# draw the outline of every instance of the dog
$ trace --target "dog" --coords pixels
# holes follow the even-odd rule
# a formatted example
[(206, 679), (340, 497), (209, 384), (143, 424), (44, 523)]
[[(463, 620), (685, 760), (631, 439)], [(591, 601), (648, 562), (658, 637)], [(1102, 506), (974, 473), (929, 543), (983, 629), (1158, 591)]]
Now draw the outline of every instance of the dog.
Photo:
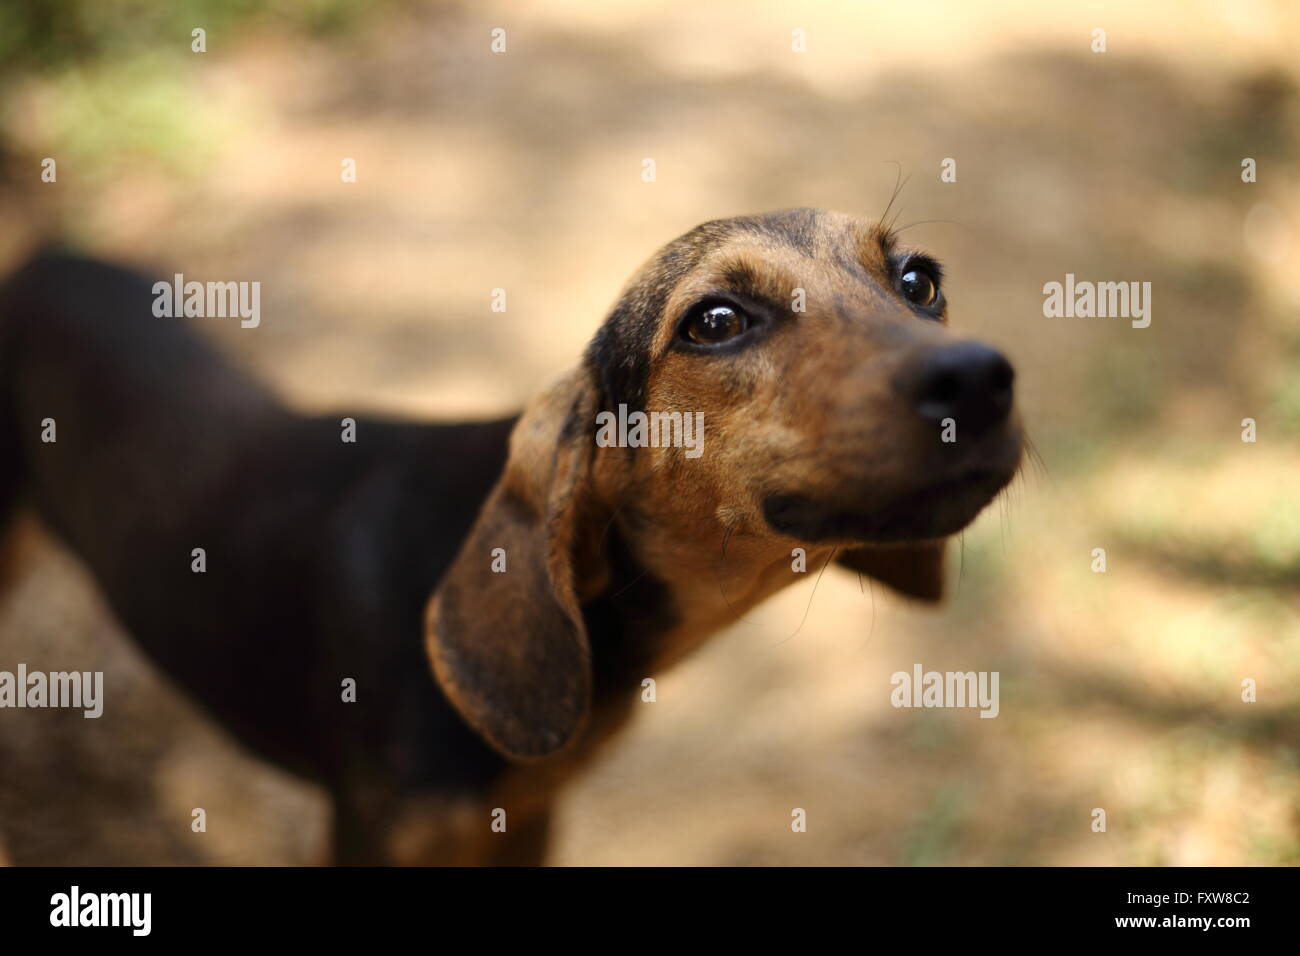
[[(325, 786), (333, 801), (332, 859), (339, 864), (534, 864), (543, 862), (556, 792), (628, 720), (643, 679), (660, 673), (768, 596), (802, 578), (793, 554), (815, 569), (835, 561), (919, 602), (942, 598), (945, 540), (968, 525), (1016, 474), (1023, 449), (1010, 363), (994, 348), (953, 336), (938, 262), (901, 244), (890, 228), (844, 214), (800, 209), (704, 223), (662, 248), (626, 285), (576, 367), (512, 418), (456, 425), (354, 418), (354, 441), (342, 441), (340, 416), (302, 417), (153, 308), (152, 279), (61, 251), (40, 252), (0, 287), (0, 514), (26, 505), (84, 561), (120, 622), (156, 665), (257, 755)], [(628, 411), (703, 417), (698, 453), (668, 442), (598, 441), (598, 422)]]

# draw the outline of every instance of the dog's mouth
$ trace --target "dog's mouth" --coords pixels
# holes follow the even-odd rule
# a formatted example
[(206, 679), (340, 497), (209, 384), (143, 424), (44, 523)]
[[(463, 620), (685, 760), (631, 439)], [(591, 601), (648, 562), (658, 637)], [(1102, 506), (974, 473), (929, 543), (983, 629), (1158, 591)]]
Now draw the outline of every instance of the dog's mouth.
[(800, 493), (777, 492), (763, 499), (764, 516), (772, 530), (808, 543), (891, 543), (937, 539), (962, 531), (1010, 483), (1020, 464), (1020, 443), (1016, 440), (1013, 451), (1001, 455), (1002, 459), (967, 465), (943, 477), (880, 496), (877, 503), (850, 502)]

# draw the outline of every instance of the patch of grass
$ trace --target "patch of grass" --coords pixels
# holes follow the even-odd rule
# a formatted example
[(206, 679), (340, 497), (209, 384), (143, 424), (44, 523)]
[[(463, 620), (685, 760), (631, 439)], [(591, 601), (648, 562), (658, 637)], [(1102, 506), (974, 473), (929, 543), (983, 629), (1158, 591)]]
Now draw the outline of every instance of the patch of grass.
[(205, 28), (209, 40), (259, 27), (276, 26), (313, 33), (327, 33), (337, 31), (359, 16), (389, 5), (389, 0), (169, 0), (163, 3), (152, 0), (11, 0), (0, 6), (0, 69), (52, 72), (105, 59), (118, 60), (170, 50), (188, 54), (192, 29)]
[(125, 164), (145, 160), (159, 163), (170, 173), (189, 174), (201, 168), (214, 149), (213, 106), (203, 100), (196, 82), (204, 75), (191, 48), (193, 29), (205, 29), (208, 56), (218, 56), (233, 43), (258, 30), (277, 29), (300, 35), (335, 34), (364, 15), (390, 4), (390, 0), (275, 0), (168, 0), (21, 0), (0, 4), (0, 80), (0, 110), (6, 130), (13, 130), (16, 110), (33, 106), (26, 97), (16, 103), (17, 77), (34, 79), (35, 124), (42, 154), (76, 162), (82, 182), (111, 176)]
[(943, 865), (956, 851), (956, 836), (970, 802), (970, 796), (966, 787), (960, 784), (943, 783), (934, 793), (930, 803), (912, 822), (905, 833), (900, 861), (907, 866)]

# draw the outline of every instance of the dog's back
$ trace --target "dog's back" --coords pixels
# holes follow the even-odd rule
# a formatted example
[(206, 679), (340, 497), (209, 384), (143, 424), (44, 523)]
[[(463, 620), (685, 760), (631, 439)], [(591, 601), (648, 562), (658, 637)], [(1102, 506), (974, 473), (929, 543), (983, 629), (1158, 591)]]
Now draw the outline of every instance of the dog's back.
[[(423, 603), (450, 561), (504, 462), (511, 421), (446, 426), (374, 421), (346, 412), (331, 418), (299, 417), (189, 332), (182, 319), (155, 316), (152, 281), (129, 271), (59, 252), (39, 255), (0, 286), (0, 515), (24, 502), (85, 562), (121, 623), (160, 667), (249, 745), (280, 764), (322, 780), (337, 792), (367, 775), (366, 760), (386, 764), (372, 779), (408, 778), (412, 786), (458, 785), (457, 774), (488, 775), (494, 764), (488, 752), (449, 709), (429, 671), (421, 644)], [(342, 441), (343, 416), (357, 418), (355, 442)], [(342, 681), (356, 680), (356, 704), (343, 701)]]

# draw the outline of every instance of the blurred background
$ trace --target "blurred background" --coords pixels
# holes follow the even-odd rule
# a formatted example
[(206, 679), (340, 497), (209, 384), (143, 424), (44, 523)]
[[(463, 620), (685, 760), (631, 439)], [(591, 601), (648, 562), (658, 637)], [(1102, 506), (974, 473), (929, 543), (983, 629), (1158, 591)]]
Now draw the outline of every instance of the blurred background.
[[(554, 862), (569, 864), (1289, 864), (1300, 862), (1300, 296), (1299, 9), (1284, 2), (940, 3), (543, 0), (538, 2), (11, 0), (0, 7), (0, 263), (6, 268), (40, 236), (61, 235), (97, 253), (169, 274), (262, 282), (262, 326), (200, 322), (203, 332), (305, 409), (369, 409), (451, 419), (507, 413), (574, 362), (627, 276), (663, 242), (709, 218), (806, 205), (879, 216), (900, 174), (903, 235), (946, 263), (953, 326), (1005, 348), (1018, 367), (1022, 409), (1044, 460), (968, 531), (954, 560), (954, 597), (938, 612), (912, 608), (836, 569), (787, 591), (666, 676), (625, 736), (562, 799)], [(0, 850), (14, 863), (313, 863), (325, 858), (324, 796), (249, 757), (152, 669), (113, 623), (77, 561), (30, 523), (22, 529), (22, 562), (0, 605), (0, 668), (105, 670), (110, 706), (97, 722), (60, 710), (0, 715)], [(1070, 272), (1080, 279), (1152, 282), (1153, 324), (1140, 331), (1122, 319), (1045, 319), (1042, 286)], [(1001, 672), (1001, 712), (892, 709), (890, 675), (923, 668)], [(207, 809), (208, 833), (190, 833), (190, 808)], [(1258, 161), (1258, 183), (1241, 182), (1242, 158)], [(57, 183), (40, 181), (42, 158), (57, 159)], [(792, 808), (807, 810), (808, 832), (791, 833)], [(489, 311), (496, 287), (508, 290), (508, 313)], [(1241, 442), (1244, 417), (1257, 419), (1258, 443)], [(193, 28), (207, 30), (207, 53), (190, 52)], [(343, 158), (356, 159), (357, 183), (340, 182)], [(939, 181), (944, 158), (957, 160), (957, 182)], [(1241, 702), (1242, 679), (1257, 681), (1258, 702)], [(1107, 573), (1092, 572), (1093, 548), (1107, 549)], [(495, 27), (506, 29), (507, 53), (489, 49)], [(1107, 832), (1092, 832), (1092, 809), (1107, 810)], [(1091, 52), (1095, 28), (1106, 30), (1106, 53)], [(656, 160), (657, 181), (641, 181), (645, 157)]]

